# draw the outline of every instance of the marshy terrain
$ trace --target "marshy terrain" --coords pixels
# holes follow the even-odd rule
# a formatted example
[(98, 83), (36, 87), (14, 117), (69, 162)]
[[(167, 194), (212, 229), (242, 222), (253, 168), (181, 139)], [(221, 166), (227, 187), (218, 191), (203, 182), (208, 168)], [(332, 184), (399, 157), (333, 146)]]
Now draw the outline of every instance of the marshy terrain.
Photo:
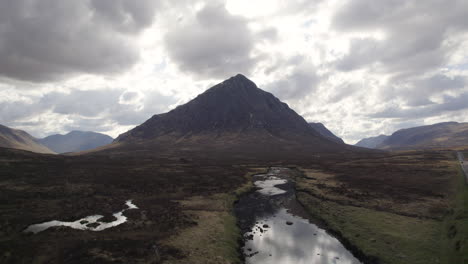
[[(287, 162), (282, 160), (222, 159), (190, 158), (185, 155), (169, 158), (156, 155), (134, 155), (130, 156), (110, 155), (61, 156), (35, 154), (18, 150), (2, 149), (0, 162), (1, 236), (0, 244), (2, 262), (12, 263), (240, 263), (244, 258), (240, 243), (243, 237), (232, 207), (242, 194), (255, 191), (252, 175), (266, 172), (273, 165), (288, 167), (297, 171), (293, 177), (297, 198), (316, 224), (336, 237), (364, 263), (461, 263), (467, 255), (466, 235), (468, 231), (466, 205), (468, 193), (454, 152), (435, 151), (364, 155), (327, 155), (306, 157)], [(121, 210), (124, 201), (131, 199), (138, 209), (125, 211), (127, 223), (97, 232), (73, 229), (68, 227), (53, 227), (36, 234), (23, 232), (29, 225), (54, 220), (71, 221), (95, 214), (105, 215), (103, 221), (114, 222), (112, 214)]]

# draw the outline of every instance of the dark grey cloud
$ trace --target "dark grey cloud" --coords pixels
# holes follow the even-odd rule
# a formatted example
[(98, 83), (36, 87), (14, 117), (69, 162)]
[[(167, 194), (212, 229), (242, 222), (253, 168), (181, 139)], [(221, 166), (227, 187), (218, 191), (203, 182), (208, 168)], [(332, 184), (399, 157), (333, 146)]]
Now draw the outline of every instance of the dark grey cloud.
[(270, 84), (265, 88), (276, 96), (283, 100), (295, 100), (302, 99), (307, 96), (312, 95), (316, 90), (321, 80), (321, 77), (317, 75), (315, 68), (309, 65), (301, 65), (293, 69), (291, 73), (276, 81)]
[(120, 98), (120, 102), (125, 103), (131, 103), (138, 99), (139, 95), (139, 93), (134, 91), (128, 91), (121, 94)]
[(379, 40), (371, 38), (354, 38), (351, 42), (349, 53), (336, 63), (338, 69), (344, 71), (359, 69), (368, 66), (377, 66), (377, 70), (392, 74), (399, 78), (403, 78), (438, 68), (447, 64), (451, 54), (458, 49), (461, 41), (453, 39), (459, 32), (468, 32), (468, 2), (463, 0), (446, 1), (438, 0), (416, 1), (395, 0), (387, 1), (357, 0), (345, 2), (334, 16), (332, 24), (335, 29), (344, 32), (360, 32), (365, 31), (372, 32), (381, 31), (385, 37)]
[(39, 115), (43, 114), (47, 109), (37, 104), (34, 105), (30, 103), (22, 101), (4, 101), (0, 103), (0, 124), (7, 125), (12, 125), (16, 122), (28, 117)]
[(451, 77), (441, 74), (436, 74), (428, 78), (425, 78), (414, 81), (409, 81), (405, 84), (399, 84), (405, 88), (399, 89), (400, 95), (406, 102), (407, 105), (412, 106), (420, 106), (424, 105), (433, 104), (434, 102), (429, 99), (430, 96), (437, 95), (446, 92), (452, 92), (457, 91), (465, 87), (466, 83), (466, 77), (462, 76), (455, 76)]
[(435, 74), (424, 77), (407, 78), (403, 80), (395, 80), (385, 87), (381, 87), (380, 96), (382, 101), (394, 101), (403, 102), (406, 107), (416, 107), (434, 104), (436, 103), (430, 98), (436, 96), (440, 96), (444, 94), (452, 94), (456, 93), (458, 94), (466, 87), (468, 82), (465, 76), (458, 75), (450, 76), (440, 73)]
[(44, 95), (39, 102), (40, 105), (51, 107), (52, 112), (64, 115), (77, 115), (85, 117), (95, 117), (101, 114), (105, 111), (112, 111), (116, 107), (118, 107), (119, 98), (122, 91), (116, 90), (104, 89), (102, 90), (90, 90), (86, 91), (78, 90), (74, 90), (69, 93), (59, 92), (54, 92)]
[(372, 38), (356, 38), (350, 40), (350, 53), (345, 56), (336, 62), (336, 66), (338, 70), (345, 71), (350, 71), (354, 70), (359, 69), (366, 66), (370, 66), (377, 61), (380, 54), (380, 49), (378, 41)]
[(105, 74), (120, 72), (134, 64), (139, 58), (135, 35), (150, 25), (155, 14), (157, 1), (151, 0), (134, 1), (130, 0), (102, 0), (80, 1), (44, 0), (37, 1), (31, 0), (18, 0), (12, 1), (0, 1), (0, 75), (9, 78), (37, 82), (53, 81), (78, 73)]
[[(228, 12), (224, 5), (218, 3), (214, 4), (210, 3), (205, 6), (192, 18), (185, 19), (188, 21), (181, 21), (182, 25), (171, 30), (165, 37), (165, 45), (172, 60), (176, 63), (182, 71), (189, 72), (201, 77), (216, 78), (224, 78), (240, 72), (248, 75), (258, 60), (251, 55), (254, 48), (255, 40), (255, 34), (249, 29), (247, 20), (242, 17), (233, 15)], [(275, 32), (263, 32), (264, 36), (269, 38), (274, 37)]]
[(436, 116), (439, 116), (445, 113), (459, 111), (468, 110), (468, 91), (457, 96), (450, 96), (448, 95), (444, 96), (442, 103), (435, 103), (418, 107), (406, 108), (404, 109), (397, 106), (393, 106), (389, 107), (384, 110), (374, 114), (369, 115), (369, 117), (374, 118), (390, 118), (409, 119), (424, 118)]
[(357, 92), (362, 89), (367, 89), (361, 85), (363, 84), (353, 83), (345, 83), (345, 84), (337, 86), (332, 92), (327, 101), (330, 103), (337, 103), (347, 98), (352, 96)]
[(118, 31), (133, 34), (150, 25), (153, 21), (155, 9), (158, 5), (158, 1), (141, 1), (119, 0), (91, 0), (91, 6), (100, 21), (108, 22), (108, 26), (113, 28)]
[(161, 112), (167, 109), (170, 104), (175, 103), (175, 99), (163, 95), (156, 91), (152, 91), (145, 94), (142, 100), (141, 105), (127, 104), (132, 102), (127, 101), (122, 104), (120, 98), (129, 96), (137, 96), (137, 92), (126, 91), (119, 89), (104, 89), (100, 90), (87, 90), (89, 91), (74, 90), (70, 93), (53, 92), (48, 94), (41, 98), (39, 105), (49, 106), (53, 113), (78, 116), (85, 118), (91, 118), (106, 117), (108, 121), (113, 121), (120, 125), (136, 125), (141, 123), (153, 115)]

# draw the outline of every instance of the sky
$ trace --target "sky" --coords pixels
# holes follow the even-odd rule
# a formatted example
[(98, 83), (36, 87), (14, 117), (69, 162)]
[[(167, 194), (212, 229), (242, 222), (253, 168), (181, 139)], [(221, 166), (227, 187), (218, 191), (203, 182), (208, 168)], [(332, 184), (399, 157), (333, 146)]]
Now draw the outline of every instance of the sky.
[(335, 134), (352, 144), (365, 137), (390, 134), (398, 129), (447, 121), (468, 122), (468, 0), (386, 0), (203, 0), (88, 0), (74, 1), (52, 0), (0, 0), (0, 124), (24, 130), (37, 137), (74, 130), (85, 130), (105, 133), (114, 137), (142, 123), (153, 115), (169, 111), (223, 80), (240, 73), (251, 79), (262, 89), (271, 92), (310, 122), (322, 122)]

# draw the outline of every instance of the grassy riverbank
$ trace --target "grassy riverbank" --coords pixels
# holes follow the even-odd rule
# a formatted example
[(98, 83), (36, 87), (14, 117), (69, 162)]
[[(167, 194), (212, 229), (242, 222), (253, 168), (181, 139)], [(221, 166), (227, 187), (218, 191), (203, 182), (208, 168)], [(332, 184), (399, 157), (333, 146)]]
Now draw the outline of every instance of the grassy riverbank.
[(197, 224), (191, 227), (181, 230), (177, 235), (170, 238), (165, 242), (168, 246), (174, 247), (180, 249), (184, 255), (184, 259), (172, 259), (164, 263), (178, 264), (187, 263), (195, 264), (214, 263), (221, 263), (238, 264), (242, 263), (239, 246), (242, 234), (237, 224), (237, 220), (233, 213), (233, 205), (235, 200), (242, 194), (249, 191), (253, 188), (251, 177), (254, 174), (264, 171), (264, 168), (252, 168), (244, 177), (246, 183), (231, 193), (222, 193), (204, 197), (202, 196), (192, 197), (187, 200), (180, 201), (183, 207), (183, 212), (191, 217)]
[[(327, 228), (336, 232), (351, 244), (355, 246), (367, 256), (378, 258), (379, 263), (392, 264), (466, 263), (467, 250), (465, 244), (468, 227), (468, 189), (464, 184), (456, 160), (448, 153), (424, 157), (419, 153), (411, 154), (405, 153), (383, 161), (359, 161), (359, 165), (348, 163), (346, 175), (341, 174), (340, 169), (330, 171), (304, 170), (304, 176), (297, 178), (298, 199), (313, 216), (323, 221)], [(421, 179), (420, 189), (411, 193), (412, 197), (405, 197), (404, 185), (400, 183), (408, 177)], [(391, 173), (366, 173), (364, 168), (366, 163), (372, 163), (372, 167), (384, 169), (394, 169)], [(370, 177), (360, 186), (349, 184), (353, 177)], [(418, 166), (417, 162), (428, 158), (432, 161), (423, 167)], [(380, 181), (381, 187), (373, 186), (373, 180)]]
[(342, 237), (361, 250), (365, 255), (378, 258), (383, 263), (413, 263), (415, 264), (440, 263), (439, 243), (439, 239), (441, 231), (441, 225), (438, 221), (432, 220), (425, 220), (412, 217), (408, 217), (386, 212), (382, 212), (366, 208), (342, 205), (332, 202), (323, 201), (307, 194), (303, 192), (298, 192), (298, 198), (312, 216), (323, 220), (326, 224), (327, 228), (340, 233)]
[(457, 168), (458, 174), (456, 184), (456, 193), (453, 200), (452, 210), (446, 218), (444, 222), (444, 228), (446, 245), (445, 258), (445, 263), (468, 263), (468, 187), (465, 183), (465, 180), (462, 172), (458, 164), (453, 166)]

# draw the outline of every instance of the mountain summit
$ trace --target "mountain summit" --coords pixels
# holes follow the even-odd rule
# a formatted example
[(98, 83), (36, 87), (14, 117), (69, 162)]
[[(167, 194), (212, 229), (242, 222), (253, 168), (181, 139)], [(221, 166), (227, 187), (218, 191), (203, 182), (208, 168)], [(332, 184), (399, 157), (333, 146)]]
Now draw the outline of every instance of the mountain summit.
[(189, 102), (163, 114), (157, 114), (142, 124), (119, 136), (114, 142), (119, 143), (136, 143), (160, 141), (176, 143), (197, 141), (209, 145), (218, 142), (218, 146), (235, 145), (240, 146), (242, 142), (245, 146), (265, 144), (275, 144), (279, 142), (304, 142), (313, 144), (315, 149), (340, 149), (344, 147), (323, 136), (312, 128), (305, 120), (287, 105), (271, 94), (258, 88), (256, 84), (242, 75), (238, 74), (212, 87)]
[(201, 133), (208, 133), (213, 135), (254, 133), (265, 132), (277, 137), (286, 137), (301, 135), (318, 136), (318, 134), (310, 128), (305, 120), (273, 95), (260, 89), (251, 81), (243, 75), (239, 74), (209, 89), (186, 104), (182, 105), (167, 113), (155, 115), (144, 123), (118, 137), (116, 141), (124, 141), (138, 139), (149, 139), (165, 135), (169, 135), (177, 137), (185, 137), (197, 135)]

